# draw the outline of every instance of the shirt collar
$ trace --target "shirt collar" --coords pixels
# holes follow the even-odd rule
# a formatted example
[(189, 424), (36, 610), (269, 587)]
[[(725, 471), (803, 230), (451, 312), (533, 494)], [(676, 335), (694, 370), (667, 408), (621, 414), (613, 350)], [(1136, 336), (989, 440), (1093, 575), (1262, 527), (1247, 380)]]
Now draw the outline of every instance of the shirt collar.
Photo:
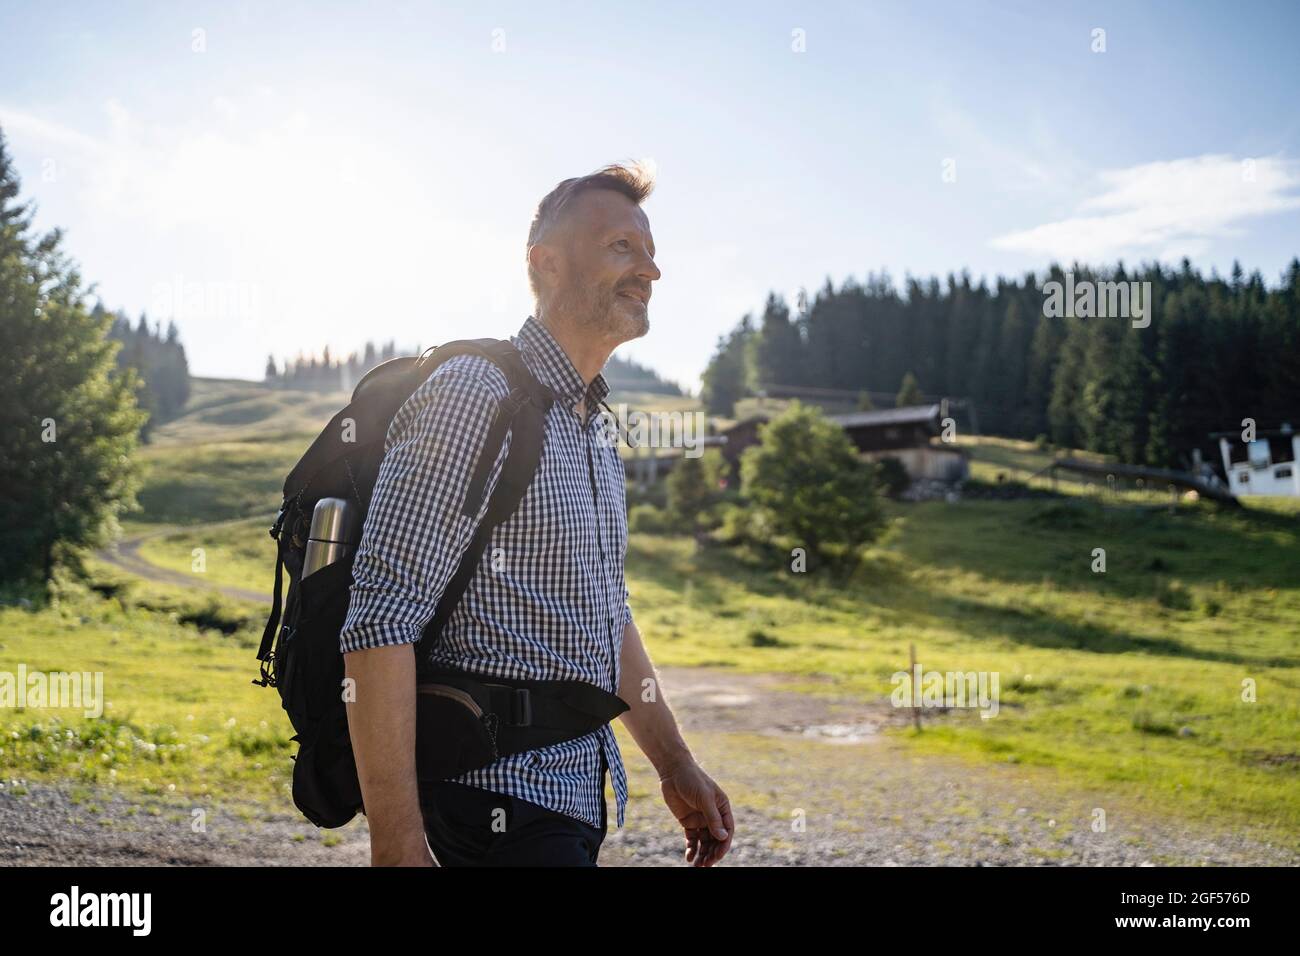
[(551, 388), (571, 408), (582, 398), (588, 415), (605, 399), (610, 390), (603, 374), (598, 373), (589, 385), (584, 382), (567, 354), (542, 322), (530, 314), (516, 336), (517, 343), (540, 381)]

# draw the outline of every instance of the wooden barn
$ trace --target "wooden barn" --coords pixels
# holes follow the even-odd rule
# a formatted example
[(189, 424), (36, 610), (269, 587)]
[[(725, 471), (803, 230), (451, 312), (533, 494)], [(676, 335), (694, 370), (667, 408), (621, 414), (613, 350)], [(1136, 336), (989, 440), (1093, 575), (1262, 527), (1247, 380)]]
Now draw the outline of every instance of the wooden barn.
[[(912, 478), (951, 482), (965, 479), (970, 474), (966, 453), (954, 446), (939, 441), (942, 431), (941, 404), (935, 404), (856, 412), (827, 416), (829, 420), (842, 426), (865, 459), (876, 460), (892, 457), (899, 460)], [(759, 429), (768, 419), (768, 415), (755, 415), (738, 422), (725, 432), (722, 453), (735, 469), (744, 450), (759, 442)]]

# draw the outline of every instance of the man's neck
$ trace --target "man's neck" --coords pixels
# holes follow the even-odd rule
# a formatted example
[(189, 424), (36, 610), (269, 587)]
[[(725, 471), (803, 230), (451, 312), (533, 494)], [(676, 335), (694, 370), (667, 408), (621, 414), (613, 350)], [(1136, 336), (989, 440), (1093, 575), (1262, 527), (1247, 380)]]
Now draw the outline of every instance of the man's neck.
[(593, 335), (590, 331), (578, 329), (575, 324), (553, 315), (538, 314), (537, 318), (547, 329), (569, 358), (585, 385), (589, 385), (604, 367), (619, 342)]

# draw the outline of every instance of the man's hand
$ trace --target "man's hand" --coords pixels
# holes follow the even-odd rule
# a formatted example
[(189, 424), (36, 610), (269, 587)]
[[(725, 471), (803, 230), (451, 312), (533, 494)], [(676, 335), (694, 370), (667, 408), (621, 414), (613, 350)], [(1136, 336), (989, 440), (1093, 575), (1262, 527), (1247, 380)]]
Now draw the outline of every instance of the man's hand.
[(734, 835), (734, 822), (728, 799), (724, 791), (693, 760), (675, 768), (661, 778), (661, 787), (666, 804), (685, 831), (686, 841), (685, 860), (697, 867), (711, 867), (727, 853)]

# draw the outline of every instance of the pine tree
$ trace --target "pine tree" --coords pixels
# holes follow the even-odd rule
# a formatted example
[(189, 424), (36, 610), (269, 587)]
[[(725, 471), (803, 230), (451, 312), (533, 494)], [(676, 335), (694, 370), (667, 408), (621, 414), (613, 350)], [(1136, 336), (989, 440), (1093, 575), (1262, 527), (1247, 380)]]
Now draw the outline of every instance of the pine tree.
[(714, 415), (731, 416), (734, 412), (734, 403), (747, 394), (747, 373), (746, 352), (753, 333), (749, 315), (744, 317), (739, 328), (727, 336), (720, 338), (718, 350), (703, 375), (702, 397), (707, 411)]
[(770, 292), (754, 343), (757, 382), (764, 384), (794, 385), (803, 384), (802, 371), (800, 367), (801, 345), (799, 331), (791, 320), (788, 307), (775, 293)]
[(910, 370), (903, 377), (896, 399), (896, 407), (919, 405), (923, 402), (923, 395), (916, 378)]
[(1049, 431), (1047, 410), (1052, 393), (1052, 385), (1060, 342), (1063, 337), (1059, 321), (1040, 315), (1031, 342), (1026, 378), (1026, 390), (1025, 401), (1027, 417), (1024, 435), (1036, 437)]
[(0, 437), (0, 581), (18, 584), (49, 580), (58, 561), (77, 547), (101, 544), (121, 512), (132, 504), (138, 475), (133, 459), (144, 416), (134, 398), (140, 381), (132, 370), (118, 371), (114, 356), (120, 346), (107, 336), (114, 318), (102, 309), (93, 312), (86, 307), (81, 279), (74, 265), (63, 254), (58, 230), (41, 235), (32, 232), (30, 207), (17, 202), (19, 182), (0, 131), (0, 330), (6, 346), (0, 353), (0, 407), (5, 421)]
[(1027, 371), (1031, 337), (1030, 327), (1016, 291), (1018, 287), (1013, 283), (1007, 285), (999, 300), (1007, 300), (996, 342), (985, 350), (985, 405), (994, 415), (988, 427), (1005, 434), (1023, 434), (1028, 428), (1029, 413), (1027, 406)]
[[(165, 337), (160, 323), (155, 323), (152, 330), (143, 314), (134, 330), (124, 314), (110, 323), (109, 336), (123, 344), (117, 355), (117, 367), (134, 369), (142, 381), (142, 388), (137, 400), (149, 416), (142, 430), (142, 436), (147, 440), (153, 427), (178, 415), (189, 398), (190, 380), (187, 359), (174, 322), (169, 322)], [(96, 305), (94, 313), (97, 319), (103, 311), (102, 305)]]

